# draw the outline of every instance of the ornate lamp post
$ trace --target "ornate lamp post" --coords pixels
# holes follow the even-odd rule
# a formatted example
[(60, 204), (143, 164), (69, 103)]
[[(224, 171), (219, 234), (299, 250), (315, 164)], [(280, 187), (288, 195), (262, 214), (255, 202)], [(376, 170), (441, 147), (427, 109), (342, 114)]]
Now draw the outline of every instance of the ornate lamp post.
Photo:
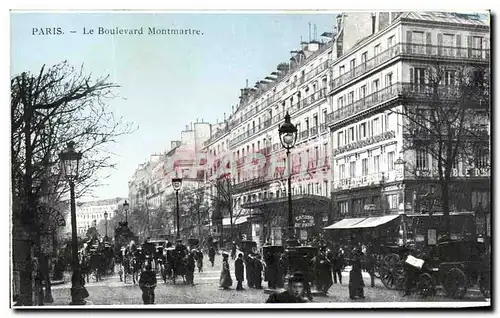
[(75, 191), (75, 181), (78, 177), (79, 162), (83, 154), (75, 151), (74, 146), (75, 143), (71, 141), (67, 144), (67, 148), (59, 154), (62, 172), (68, 181), (70, 186), (71, 219), (72, 237), (72, 265), (73, 269), (71, 293), (72, 299), (71, 305), (83, 305), (86, 303), (85, 299), (88, 293), (82, 283), (84, 283), (81, 274), (78, 253), (77, 239), (76, 216)]
[(129, 204), (126, 199), (125, 202), (123, 204), (123, 208), (125, 211), (126, 215), (126, 219), (125, 221), (128, 226), (128, 216)]
[(172, 186), (176, 193), (176, 217), (177, 229), (176, 238), (179, 239), (180, 239), (180, 222), (179, 203), (179, 191), (181, 187), (182, 183), (182, 179), (180, 178), (173, 178), (172, 181)]
[(107, 227), (107, 223), (108, 213), (106, 212), (104, 212), (105, 224), (105, 236), (104, 240), (107, 241), (108, 239)]
[(292, 124), (290, 120), (290, 116), (287, 111), (287, 113), (285, 116), (285, 121), (279, 128), (279, 132), (280, 140), (282, 145), (287, 151), (288, 182), (288, 235), (287, 246), (299, 245), (297, 241), (294, 237), (294, 226), (292, 206), (291, 178), (291, 168), (290, 151), (295, 145), (297, 138), (297, 128)]

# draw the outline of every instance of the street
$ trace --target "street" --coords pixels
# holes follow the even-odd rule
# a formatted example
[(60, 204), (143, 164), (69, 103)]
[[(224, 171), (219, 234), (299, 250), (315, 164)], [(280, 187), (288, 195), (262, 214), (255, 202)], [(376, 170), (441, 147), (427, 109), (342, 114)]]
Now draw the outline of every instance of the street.
[[(217, 255), (215, 261), (215, 266), (211, 267), (206, 257), (204, 263), (204, 273), (195, 272), (194, 278), (195, 286), (184, 285), (182, 281), (175, 286), (170, 280), (164, 283), (158, 275), (158, 286), (155, 290), (155, 304), (228, 304), (251, 303), (265, 303), (269, 295), (262, 290), (249, 289), (244, 281), (244, 291), (235, 291), (236, 283), (234, 276), (234, 262), (230, 260), (233, 283), (232, 289), (226, 290), (219, 288), (219, 279), (221, 268), (221, 256)], [(101, 282), (92, 281), (85, 285), (90, 295), (87, 299), (89, 305), (142, 305), (142, 293), (138, 285), (133, 285), (128, 277), (126, 283), (120, 282), (118, 275), (105, 277)], [(402, 292), (387, 289), (377, 278), (374, 289), (370, 287), (370, 279), (367, 273), (363, 273), (365, 285), (364, 291), (366, 299), (362, 300), (356, 300), (353, 302), (456, 302), (457, 300), (446, 298), (442, 290), (438, 291), (438, 295), (424, 299), (417, 295), (402, 298)], [(329, 290), (329, 296), (314, 296), (313, 303), (345, 303), (354, 301), (349, 299), (348, 288), (348, 267), (343, 273), (343, 284), (334, 284)], [(70, 291), (71, 283), (52, 286), (52, 293), (54, 300), (53, 306), (67, 305), (71, 302)], [(477, 289), (470, 289), (462, 302), (487, 302)], [(267, 288), (267, 283), (263, 282), (263, 287)]]

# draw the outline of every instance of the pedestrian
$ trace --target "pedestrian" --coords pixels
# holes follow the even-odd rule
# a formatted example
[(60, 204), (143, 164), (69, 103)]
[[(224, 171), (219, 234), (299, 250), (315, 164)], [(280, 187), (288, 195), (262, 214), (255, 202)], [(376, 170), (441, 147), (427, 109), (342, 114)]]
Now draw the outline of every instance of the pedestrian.
[(203, 258), (204, 256), (202, 251), (201, 249), (197, 251), (197, 259), (196, 257), (198, 269), (199, 272), (203, 272)]
[(194, 279), (195, 263), (195, 259), (194, 255), (196, 251), (194, 250), (190, 252), (187, 257), (186, 272), (186, 283), (191, 285), (194, 286)]
[(305, 287), (304, 286), (304, 279), (303, 275), (299, 274), (297, 275), (293, 275), (289, 278), (288, 283), (288, 289), (282, 292), (275, 292), (270, 295), (265, 303), (303, 303), (307, 302), (303, 296)]
[(324, 293), (326, 295), (328, 295), (328, 289), (332, 286), (333, 282), (332, 283), (331, 263), (328, 257), (327, 252), (325, 247), (319, 254), (315, 264), (315, 269), (317, 273), (317, 289)]
[(235, 261), (235, 276), (237, 281), (237, 285), (236, 290), (244, 290), (242, 283), (244, 280), (244, 270), (243, 257), (243, 253), (239, 253), (238, 256), (238, 257)]
[(237, 249), (236, 244), (233, 240), (232, 245), (231, 254), (231, 258), (234, 260), (236, 257), (236, 251)]
[(361, 269), (361, 261), (362, 253), (359, 249), (354, 252), (354, 258), (351, 271), (349, 277), (349, 295), (350, 299), (354, 300), (358, 297), (364, 299), (364, 288), (363, 290), (364, 284)]
[(223, 252), (222, 255), (223, 258), (222, 263), (222, 269), (220, 277), (220, 286), (224, 289), (229, 289), (232, 285), (232, 279), (230, 273), (230, 269), (228, 259), (229, 259), (229, 255), (227, 252)]
[(252, 256), (251, 255), (247, 255), (245, 261), (246, 274), (247, 282), (247, 286), (250, 288), (254, 288), (255, 286), (255, 281), (254, 276), (255, 278), (254, 269), (254, 264), (253, 266), (254, 261)]
[(142, 291), (142, 298), (144, 304), (154, 304), (155, 296), (154, 290), (157, 284), (156, 273), (152, 270), (152, 266), (149, 261), (146, 265), (145, 270), (141, 274), (139, 281), (139, 286)]
[(337, 277), (340, 284), (342, 284), (342, 271), (344, 267), (344, 262), (345, 264), (343, 252), (341, 248), (338, 248), (335, 254), (333, 262), (333, 280), (334, 284), (337, 284)]
[(254, 259), (254, 267), (255, 275), (254, 273), (255, 284), (255, 288), (258, 289), (262, 289), (262, 276), (263, 266), (260, 255), (257, 255)]
[(310, 276), (308, 272), (298, 271), (293, 275), (302, 278), (303, 285), (304, 289), (304, 293), (308, 300), (312, 301), (313, 299), (310, 282)]
[(208, 253), (209, 255), (209, 260), (211, 263), (212, 268), (214, 265), (215, 251), (215, 247), (214, 249), (213, 245), (210, 245)]

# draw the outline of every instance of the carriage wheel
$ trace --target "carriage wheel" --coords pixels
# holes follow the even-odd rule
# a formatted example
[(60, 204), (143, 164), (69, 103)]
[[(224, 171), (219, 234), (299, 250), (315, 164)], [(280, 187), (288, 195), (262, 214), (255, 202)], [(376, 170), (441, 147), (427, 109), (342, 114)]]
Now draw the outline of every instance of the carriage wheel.
[(421, 296), (423, 297), (427, 297), (432, 295), (435, 294), (435, 284), (434, 280), (431, 275), (427, 273), (424, 273), (419, 276), (419, 279), (417, 283), (417, 289)]
[(380, 278), (385, 287), (389, 289), (401, 289), (404, 279), (403, 267), (399, 263), (399, 256), (396, 254), (390, 254), (385, 257), (380, 265), (378, 272), (379, 272)]
[(491, 287), (490, 282), (490, 274), (488, 273), (482, 273), (479, 279), (479, 284), (480, 290), (482, 294), (485, 298), (489, 298), (491, 297), (490, 290)]
[(445, 276), (444, 284), (444, 288), (448, 297), (459, 299), (463, 298), (467, 291), (467, 278), (464, 272), (458, 268), (452, 268)]

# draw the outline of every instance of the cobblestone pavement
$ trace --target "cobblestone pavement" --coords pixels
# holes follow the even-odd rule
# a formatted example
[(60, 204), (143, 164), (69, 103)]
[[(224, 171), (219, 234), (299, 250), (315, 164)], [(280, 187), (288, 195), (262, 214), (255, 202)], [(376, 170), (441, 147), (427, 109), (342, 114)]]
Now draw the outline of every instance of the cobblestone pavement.
[[(243, 303), (264, 303), (269, 295), (260, 290), (246, 288), (246, 282), (244, 282), (245, 291), (235, 291), (236, 282), (234, 278), (234, 265), (230, 260), (233, 282), (233, 287), (229, 290), (219, 289), (219, 280), (221, 264), (219, 255), (217, 256), (214, 268), (204, 262), (204, 272), (200, 273), (196, 272), (194, 278), (195, 286), (189, 286), (182, 283), (175, 285), (170, 281), (164, 282), (158, 276), (158, 286), (155, 290), (155, 304), (217, 304), (232, 303), (236, 304)], [(127, 278), (127, 284), (120, 282), (118, 276), (106, 277), (101, 282), (91, 282), (85, 285), (90, 295), (87, 299), (91, 305), (142, 305), (142, 293), (138, 285), (133, 285)], [(402, 298), (402, 292), (386, 289), (380, 280), (376, 279), (374, 288), (370, 287), (370, 280), (367, 274), (363, 273), (365, 284), (365, 300), (354, 300), (355, 302), (452, 302), (456, 300), (446, 298), (441, 290), (437, 296), (423, 299), (416, 295)], [(343, 271), (343, 284), (335, 284), (330, 288), (328, 296), (315, 296), (313, 302), (318, 303), (352, 302), (349, 298), (348, 291), (348, 271)], [(70, 294), (70, 283), (54, 286), (52, 292), (54, 300), (53, 306), (66, 305), (71, 301)], [(488, 304), (479, 292), (472, 289), (462, 301), (482, 302)], [(268, 283), (263, 282), (264, 289)]]

